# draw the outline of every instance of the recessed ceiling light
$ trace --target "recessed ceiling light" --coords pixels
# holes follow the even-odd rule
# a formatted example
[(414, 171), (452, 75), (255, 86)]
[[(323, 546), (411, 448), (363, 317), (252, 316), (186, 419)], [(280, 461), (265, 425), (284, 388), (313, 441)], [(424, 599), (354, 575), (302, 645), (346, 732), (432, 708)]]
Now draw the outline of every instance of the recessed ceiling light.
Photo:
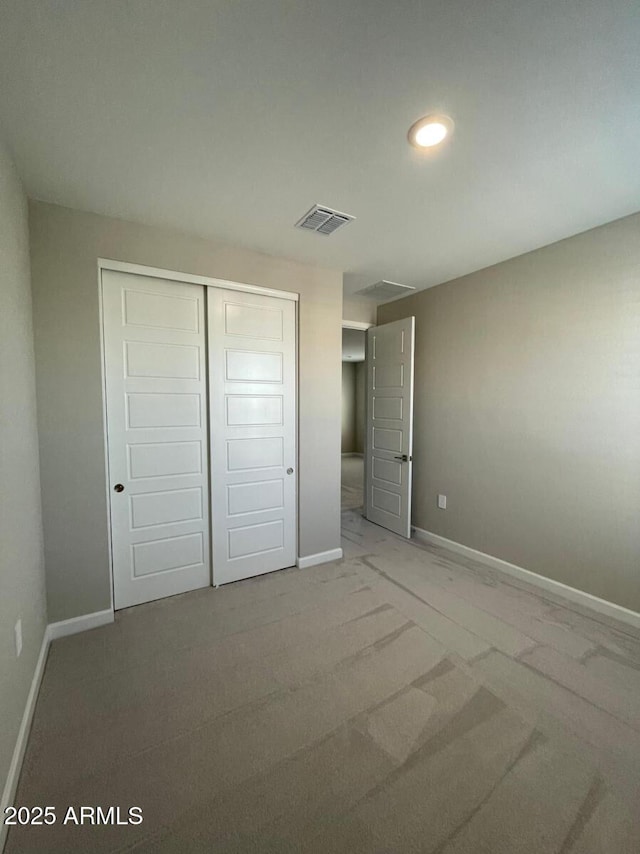
[(415, 147), (419, 149), (431, 148), (441, 143), (452, 133), (454, 125), (453, 121), (449, 116), (443, 115), (428, 115), (415, 122), (411, 127), (408, 133), (409, 142)]

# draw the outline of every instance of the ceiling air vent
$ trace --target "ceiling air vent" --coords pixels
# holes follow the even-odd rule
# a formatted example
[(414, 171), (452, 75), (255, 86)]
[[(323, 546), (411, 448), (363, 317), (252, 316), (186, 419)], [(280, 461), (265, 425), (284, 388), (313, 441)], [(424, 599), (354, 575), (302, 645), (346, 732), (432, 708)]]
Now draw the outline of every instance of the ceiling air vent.
[(374, 284), (355, 292), (359, 295), (372, 298), (379, 300), (389, 300), (398, 297), (407, 295), (416, 289), (414, 286), (406, 285), (389, 281), (383, 280)]
[(320, 205), (315, 205), (296, 223), (296, 227), (316, 232), (320, 234), (329, 235), (342, 226), (355, 219), (355, 217)]

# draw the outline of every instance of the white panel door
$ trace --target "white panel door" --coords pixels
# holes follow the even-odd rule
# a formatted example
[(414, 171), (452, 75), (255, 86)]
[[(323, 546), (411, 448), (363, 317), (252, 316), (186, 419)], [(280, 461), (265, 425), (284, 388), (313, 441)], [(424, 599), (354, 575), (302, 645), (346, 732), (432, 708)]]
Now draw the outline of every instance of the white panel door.
[(367, 429), (365, 485), (365, 507), (367, 519), (407, 538), (411, 535), (414, 356), (415, 317), (410, 317), (367, 330)]
[(258, 575), (294, 565), (296, 558), (296, 511), (295, 304), (290, 300), (211, 288), (208, 295), (213, 547), (213, 580), (216, 585)]
[(204, 287), (107, 270), (102, 273), (107, 426), (115, 609), (119, 609), (209, 585), (210, 579), (208, 485), (206, 327)]

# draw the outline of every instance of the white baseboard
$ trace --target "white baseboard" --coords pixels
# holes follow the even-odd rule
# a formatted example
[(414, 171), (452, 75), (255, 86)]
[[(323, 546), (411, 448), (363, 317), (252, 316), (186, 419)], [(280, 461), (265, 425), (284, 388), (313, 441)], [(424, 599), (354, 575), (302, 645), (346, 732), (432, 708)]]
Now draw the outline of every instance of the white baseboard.
[(631, 610), (578, 589), (523, 568), (459, 543), (414, 526), (413, 530), (417, 538), (433, 544), (442, 546), (476, 560), (513, 577), (553, 593), (566, 599), (640, 629), (640, 613)]
[(67, 620), (49, 624), (48, 629), (48, 636), (49, 640), (53, 640), (102, 626), (114, 622), (114, 612), (111, 608), (106, 610), (92, 613), (73, 618)]
[[(4, 816), (4, 809), (13, 803), (22, 767), (23, 760), (50, 644), (54, 640), (114, 622), (114, 610), (108, 609), (47, 625), (45, 629), (39, 654), (22, 718), (0, 805), (0, 818)], [(0, 853), (4, 850), (8, 828), (0, 822)]]
[(45, 627), (40, 650), (25, 707), (19, 729), (0, 804), (0, 852), (4, 850), (8, 829), (1, 820), (5, 815), (6, 807), (13, 805), (34, 712), (43, 675), (49, 647), (48, 627)]
[(302, 569), (307, 568), (325, 563), (342, 559), (343, 555), (342, 547), (330, 550), (303, 557), (299, 557), (297, 561), (297, 566)]

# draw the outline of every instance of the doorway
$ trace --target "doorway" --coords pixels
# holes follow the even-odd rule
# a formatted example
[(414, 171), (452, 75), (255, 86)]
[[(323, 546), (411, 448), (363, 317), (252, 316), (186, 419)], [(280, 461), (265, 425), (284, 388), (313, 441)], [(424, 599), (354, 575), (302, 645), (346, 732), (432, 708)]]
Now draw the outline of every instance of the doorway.
[(369, 329), (367, 333), (367, 434), (365, 454), (365, 514), (367, 519), (406, 538), (411, 538), (411, 517), (413, 462), (413, 416), (415, 337), (415, 317), (411, 316)]
[(366, 438), (366, 385), (367, 381), (366, 360), (366, 329), (343, 326), (342, 333), (342, 426), (341, 449), (341, 510), (362, 511), (364, 503), (364, 458)]
[(409, 317), (379, 326), (343, 321), (342, 462), (342, 511), (358, 512), (370, 521), (407, 538), (411, 538), (411, 530), (414, 367), (415, 355), (415, 317)]
[(146, 276), (142, 267), (115, 265), (101, 270), (106, 441), (114, 608), (119, 609), (203, 587), (250, 577), (295, 565), (297, 549), (296, 380), (296, 296), (218, 281), (154, 271)]

